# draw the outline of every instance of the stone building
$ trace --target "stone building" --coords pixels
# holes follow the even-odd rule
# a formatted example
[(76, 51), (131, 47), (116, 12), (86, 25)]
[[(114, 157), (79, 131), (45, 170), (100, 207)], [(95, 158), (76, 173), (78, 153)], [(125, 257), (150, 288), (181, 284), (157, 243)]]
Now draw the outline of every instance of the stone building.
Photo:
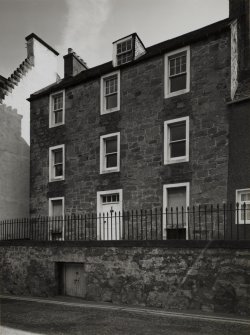
[(170, 40), (146, 48), (136, 33), (113, 42), (113, 61), (88, 69), (85, 63), (70, 49), (68, 55), (64, 56), (65, 74), (63, 81), (30, 95), (31, 111), (31, 190), (30, 209), (32, 215), (53, 215), (138, 209), (150, 209), (160, 207), (184, 207), (202, 204), (220, 204), (229, 202), (250, 203), (250, 130), (249, 53), (249, 0), (231, 1), (230, 14), (229, 18)]
[(0, 210), (1, 218), (14, 218), (28, 216), (29, 212), (29, 146), (21, 136), (21, 124), (22, 116), (17, 113), (17, 110), (2, 104), (0, 107), (0, 170), (1, 174), (0, 181)]
[(29, 102), (26, 100), (33, 91), (45, 86), (56, 82), (57, 78), (57, 59), (58, 53), (35, 34), (31, 34), (26, 37), (27, 47), (27, 57), (15, 70), (7, 79), (0, 75), (0, 176), (0, 219), (17, 218), (29, 216), (29, 183), (30, 179), (29, 130)]

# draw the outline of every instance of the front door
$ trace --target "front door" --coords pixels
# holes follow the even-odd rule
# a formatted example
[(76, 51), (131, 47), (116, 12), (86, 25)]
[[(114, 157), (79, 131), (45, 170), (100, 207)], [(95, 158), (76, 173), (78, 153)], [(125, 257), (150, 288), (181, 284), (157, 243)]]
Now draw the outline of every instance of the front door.
[(163, 196), (164, 200), (164, 212), (166, 212), (163, 218), (164, 220), (164, 237), (170, 239), (185, 239), (188, 237), (187, 232), (187, 226), (188, 222), (187, 217), (187, 206), (189, 206), (189, 183), (184, 183), (182, 184), (174, 184), (164, 185), (164, 192)]
[(86, 275), (84, 271), (84, 265), (79, 263), (65, 263), (64, 271), (65, 275), (65, 295), (70, 296), (76, 297), (80, 297), (84, 298), (86, 294)]
[(99, 218), (97, 228), (97, 233), (98, 239), (103, 240), (117, 240), (121, 239), (122, 227), (122, 190), (112, 190), (114, 191), (98, 192), (97, 206), (98, 218)]

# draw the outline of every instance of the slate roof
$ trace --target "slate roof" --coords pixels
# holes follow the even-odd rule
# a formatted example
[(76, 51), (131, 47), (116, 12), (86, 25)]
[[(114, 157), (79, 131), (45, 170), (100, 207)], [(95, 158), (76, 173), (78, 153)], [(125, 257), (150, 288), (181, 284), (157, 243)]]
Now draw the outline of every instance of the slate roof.
[[(169, 51), (174, 50), (181, 47), (207, 38), (212, 35), (220, 33), (230, 28), (231, 19), (225, 19), (191, 32), (185, 34), (169, 40), (159, 43), (150, 47), (146, 48), (146, 54), (138, 59), (126, 64), (120, 66), (115, 68), (124, 68), (132, 65), (149, 59), (156, 56), (162, 55)], [(44, 95), (49, 94), (58, 90), (74, 86), (80, 83), (88, 81), (99, 77), (114, 70), (114, 68), (111, 61), (81, 72), (73, 77), (68, 77), (61, 80), (60, 82), (45, 88), (34, 93), (26, 100), (30, 101), (34, 100)]]

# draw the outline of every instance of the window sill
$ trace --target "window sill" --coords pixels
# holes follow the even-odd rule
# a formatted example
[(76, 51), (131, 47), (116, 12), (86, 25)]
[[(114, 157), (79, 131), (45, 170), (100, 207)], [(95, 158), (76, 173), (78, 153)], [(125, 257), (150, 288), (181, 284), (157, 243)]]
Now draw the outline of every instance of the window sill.
[(60, 177), (62, 178), (51, 179), (50, 178), (49, 183), (54, 182), (66, 180), (65, 179), (64, 177)]
[(119, 111), (121, 110), (119, 109), (121, 108), (117, 107), (109, 110), (102, 110), (100, 114), (100, 115), (104, 115)]
[(105, 170), (100, 171), (100, 174), (108, 174), (109, 173), (120, 172), (120, 169), (118, 168), (113, 168), (115, 169)]
[(172, 164), (183, 163), (189, 162), (189, 158), (185, 157), (187, 158), (182, 158), (174, 160), (166, 160), (164, 161), (164, 165), (168, 165)]
[(53, 128), (61, 126), (66, 124), (64, 122), (62, 123), (55, 124), (51, 124), (50, 123), (49, 128)]
[(185, 94), (190, 92), (190, 89), (187, 88), (187, 89), (182, 90), (170, 93), (166, 93), (164, 98), (167, 99), (173, 97), (174, 97)]

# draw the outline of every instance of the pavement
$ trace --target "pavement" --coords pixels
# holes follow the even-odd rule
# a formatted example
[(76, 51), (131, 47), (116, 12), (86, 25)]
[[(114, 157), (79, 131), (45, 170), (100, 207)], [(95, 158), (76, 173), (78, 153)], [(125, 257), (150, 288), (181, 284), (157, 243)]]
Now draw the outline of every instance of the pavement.
[(43, 334), (59, 334), (110, 335), (137, 335), (141, 334), (145, 335), (149, 334), (162, 335), (188, 335), (192, 334), (213, 335), (250, 335), (250, 319), (231, 315), (218, 315), (202, 313), (179, 312), (167, 311), (160, 309), (143, 308), (139, 307), (114, 305), (109, 303), (103, 303), (89, 302), (80, 299), (67, 297), (41, 298), (0, 295), (1, 317), (0, 335), (6, 335)]

